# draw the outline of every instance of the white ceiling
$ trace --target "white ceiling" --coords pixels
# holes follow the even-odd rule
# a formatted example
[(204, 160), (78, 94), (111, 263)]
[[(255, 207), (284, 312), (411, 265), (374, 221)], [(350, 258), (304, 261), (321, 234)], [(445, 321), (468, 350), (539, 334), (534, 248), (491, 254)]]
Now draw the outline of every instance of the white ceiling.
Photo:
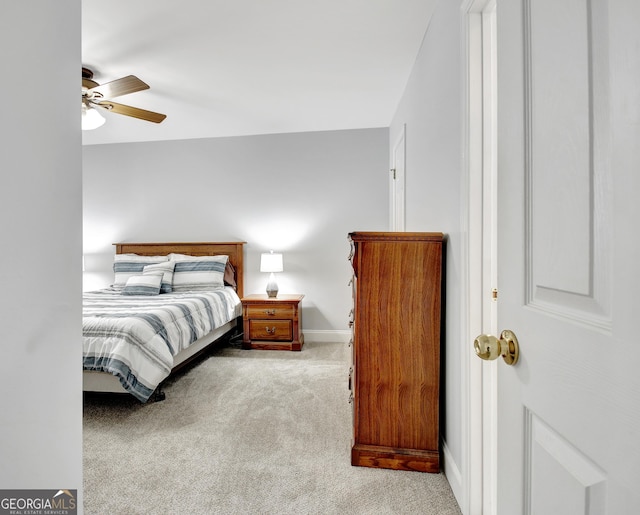
[(388, 127), (402, 94), (437, 0), (179, 0), (82, 0), (82, 64), (94, 70), (94, 81), (104, 83), (133, 73), (152, 88), (117, 98), (117, 102), (167, 114), (166, 121), (156, 124), (102, 111), (107, 121), (101, 128), (83, 132), (83, 144), (97, 144), (379, 127)]

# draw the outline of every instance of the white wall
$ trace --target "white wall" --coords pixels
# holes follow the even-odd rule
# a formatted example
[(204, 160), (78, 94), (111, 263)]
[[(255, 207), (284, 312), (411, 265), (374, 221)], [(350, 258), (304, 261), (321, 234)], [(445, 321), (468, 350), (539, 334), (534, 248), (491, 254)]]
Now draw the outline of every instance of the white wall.
[(462, 432), (463, 386), (461, 363), (461, 348), (469, 343), (462, 341), (462, 308), (466, 294), (462, 278), (463, 249), (466, 236), (462, 230), (461, 210), (462, 194), (461, 63), (460, 46), (461, 36), (459, 3), (451, 0), (440, 1), (431, 21), (401, 102), (391, 124), (389, 146), (394, 145), (406, 123), (406, 231), (442, 231), (447, 235), (446, 262), (445, 345), (443, 356), (444, 394), (443, 398), (446, 415), (442, 422), (443, 436), (447, 451), (446, 458), (453, 468), (445, 471), (456, 495), (460, 494), (460, 477), (464, 472)]
[(7, 489), (82, 489), (81, 296), (81, 149), (79, 87), (81, 62), (80, 53), (80, 1), (52, 2), (48, 0), (11, 0), (3, 5), (0, 20), (0, 59), (3, 67), (0, 95), (3, 100), (0, 122), (0, 170), (3, 178), (0, 193), (0, 240), (1, 328), (0, 389), (3, 393), (0, 403), (0, 488)]
[(387, 226), (388, 200), (388, 128), (142, 143), (85, 146), (83, 151), (85, 288), (104, 287), (112, 280), (113, 243), (119, 241), (246, 241), (245, 266), (245, 293), (264, 292), (267, 276), (259, 272), (259, 254), (272, 249), (284, 253), (284, 272), (277, 275), (281, 293), (304, 293), (303, 331), (308, 334), (314, 331), (347, 331), (348, 313), (351, 306), (347, 233), (356, 230), (385, 230)]

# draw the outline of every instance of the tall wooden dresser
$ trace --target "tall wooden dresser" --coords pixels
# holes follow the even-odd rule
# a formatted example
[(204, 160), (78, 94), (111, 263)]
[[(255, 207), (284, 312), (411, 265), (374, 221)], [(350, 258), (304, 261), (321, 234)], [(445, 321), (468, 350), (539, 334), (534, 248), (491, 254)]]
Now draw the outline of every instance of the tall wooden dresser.
[(352, 286), (354, 306), (350, 323), (352, 327), (352, 364), (349, 381), (353, 405), (353, 441), (351, 457), (351, 465), (428, 472), (439, 472), (439, 397), (442, 253), (443, 233), (389, 232), (354, 232), (349, 234), (353, 272)]

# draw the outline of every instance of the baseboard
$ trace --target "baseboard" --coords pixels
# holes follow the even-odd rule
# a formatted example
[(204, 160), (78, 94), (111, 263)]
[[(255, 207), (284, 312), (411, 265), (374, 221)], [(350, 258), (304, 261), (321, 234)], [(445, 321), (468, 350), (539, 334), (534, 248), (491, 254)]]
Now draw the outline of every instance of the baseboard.
[(326, 343), (348, 343), (351, 337), (351, 331), (345, 330), (303, 330), (304, 337), (306, 343), (319, 343), (317, 342)]
[(443, 472), (447, 479), (458, 504), (464, 512), (464, 508), (466, 504), (463, 486), (462, 475), (445, 442), (442, 442), (443, 456)]

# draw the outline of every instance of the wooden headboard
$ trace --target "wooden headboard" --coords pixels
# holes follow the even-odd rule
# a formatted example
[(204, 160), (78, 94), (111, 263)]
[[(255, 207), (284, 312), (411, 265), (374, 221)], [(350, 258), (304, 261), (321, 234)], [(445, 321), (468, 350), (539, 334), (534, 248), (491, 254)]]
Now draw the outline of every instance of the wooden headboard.
[(243, 261), (243, 245), (247, 242), (184, 242), (182, 243), (114, 243), (116, 250), (116, 254), (134, 253), (140, 255), (166, 255), (170, 253), (178, 253), (196, 256), (215, 255), (228, 255), (230, 263), (235, 267), (236, 275), (237, 292), (240, 297), (244, 295), (243, 282), (243, 274), (244, 270)]

